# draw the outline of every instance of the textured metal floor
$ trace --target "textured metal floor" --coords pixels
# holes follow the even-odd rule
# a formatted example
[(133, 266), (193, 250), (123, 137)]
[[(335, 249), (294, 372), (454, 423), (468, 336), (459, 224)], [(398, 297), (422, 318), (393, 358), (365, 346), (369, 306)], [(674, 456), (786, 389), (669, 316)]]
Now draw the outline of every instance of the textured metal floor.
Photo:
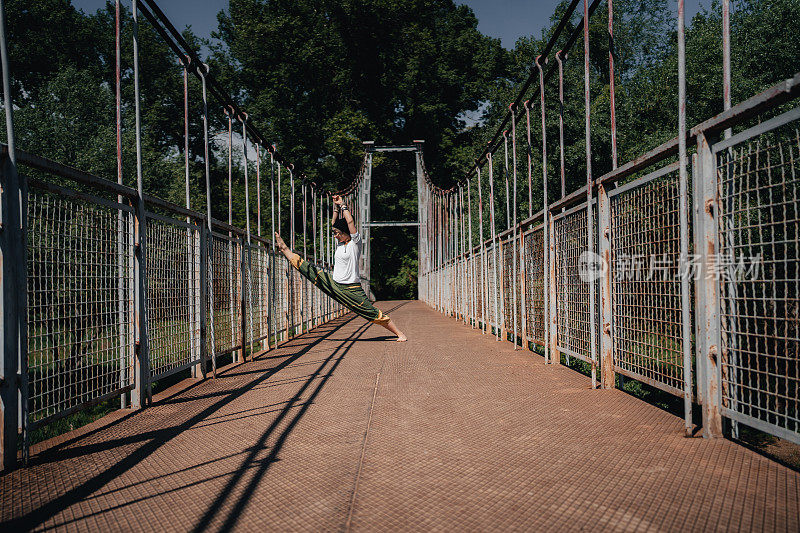
[(387, 342), (383, 330), (358, 319), (341, 319), (253, 362), (227, 369), (219, 378), (164, 392), (156, 405), (136, 414), (115, 413), (36, 455), (32, 466), (0, 478), (3, 532), (23, 528), (86, 530), (216, 530), (233, 528), (256, 531), (317, 530), (537, 530), (541, 529), (680, 530), (800, 530), (800, 474), (730, 442), (681, 438), (682, 420), (620, 392), (588, 389), (588, 379), (564, 367), (547, 368), (539, 356), (511, 349), (415, 302), (388, 302), (381, 305), (411, 337), (408, 343)]

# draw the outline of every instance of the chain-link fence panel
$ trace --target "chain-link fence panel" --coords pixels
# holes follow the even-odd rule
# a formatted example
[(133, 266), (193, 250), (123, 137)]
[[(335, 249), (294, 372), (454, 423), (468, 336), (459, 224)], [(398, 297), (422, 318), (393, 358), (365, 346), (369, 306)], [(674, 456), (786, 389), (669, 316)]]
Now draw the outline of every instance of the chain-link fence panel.
[(147, 310), (148, 343), (150, 356), (149, 369), (153, 379), (187, 368), (199, 359), (199, 302), (200, 296), (199, 273), (199, 233), (198, 226), (148, 212), (146, 219)]
[(800, 109), (795, 109), (760, 126), (750, 129), (715, 147), (719, 193), (719, 272), (711, 273), (719, 278), (722, 348), (720, 370), (724, 415), (800, 443), (800, 289)]
[(27, 205), (27, 279), (28, 377), (29, 383), (28, 420), (34, 426), (129, 389), (133, 383), (134, 324), (133, 291), (134, 216), (131, 207), (83, 193), (58, 192), (55, 186), (46, 191), (31, 185)]
[(528, 339), (538, 344), (543, 345), (545, 341), (544, 272), (544, 229), (540, 227), (527, 232), (524, 236), (522, 255), (525, 273), (526, 334)]
[[(595, 348), (599, 354), (599, 282), (595, 282), (595, 313), (590, 312), (590, 282), (581, 273), (585, 265), (581, 265), (581, 256), (588, 250), (587, 233), (587, 213), (585, 204), (553, 216), (553, 236), (555, 247), (555, 279), (556, 307), (558, 326), (558, 350), (568, 357), (576, 357), (589, 363), (592, 363), (591, 342), (591, 320), (595, 320)], [(596, 216), (595, 217), (595, 235), (597, 235)], [(597, 239), (595, 238), (595, 253), (597, 250)]]
[(680, 251), (680, 184), (676, 165), (670, 165), (609, 193), (611, 220), (612, 292), (614, 358), (615, 371), (679, 396), (684, 395)]
[(209, 268), (211, 272), (208, 278), (211, 285), (207, 291), (208, 305), (213, 291), (213, 302), (214, 340), (216, 345), (213, 350), (217, 356), (241, 348), (241, 308), (239, 300), (239, 281), (241, 271), (240, 248), (237, 238), (212, 232), (209, 242)]

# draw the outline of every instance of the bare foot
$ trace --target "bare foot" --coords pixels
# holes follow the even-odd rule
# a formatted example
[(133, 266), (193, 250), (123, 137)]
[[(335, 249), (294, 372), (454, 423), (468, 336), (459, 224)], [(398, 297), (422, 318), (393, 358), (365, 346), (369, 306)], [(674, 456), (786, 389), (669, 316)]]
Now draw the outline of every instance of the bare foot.
[(405, 342), (407, 341), (407, 337), (403, 334), (401, 334), (397, 337), (396, 342)]
[(279, 251), (284, 252), (288, 247), (284, 241), (278, 233), (279, 232), (274, 233), (276, 245)]

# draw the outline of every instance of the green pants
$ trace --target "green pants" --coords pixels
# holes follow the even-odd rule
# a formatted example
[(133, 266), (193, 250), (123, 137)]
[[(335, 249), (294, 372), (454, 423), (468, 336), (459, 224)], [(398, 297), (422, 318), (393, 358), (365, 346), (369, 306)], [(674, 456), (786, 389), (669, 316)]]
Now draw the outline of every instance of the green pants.
[(292, 261), (293, 266), (323, 292), (347, 308), (363, 318), (377, 324), (384, 325), (391, 319), (381, 311), (373, 306), (359, 283), (351, 284), (341, 284), (333, 280), (331, 274), (321, 270), (314, 265), (298, 257)]

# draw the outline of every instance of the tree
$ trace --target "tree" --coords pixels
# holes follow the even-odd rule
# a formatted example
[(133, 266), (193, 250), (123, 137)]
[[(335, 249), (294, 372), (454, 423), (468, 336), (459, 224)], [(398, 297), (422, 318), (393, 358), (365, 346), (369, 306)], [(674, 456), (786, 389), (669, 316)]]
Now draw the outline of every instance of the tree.
[[(361, 163), (364, 139), (387, 144), (402, 144), (425, 138), (425, 159), (433, 177), (445, 186), (461, 175), (470, 153), (460, 148), (472, 144), (475, 132), (464, 123), (463, 113), (477, 110), (489, 87), (505, 74), (506, 55), (498, 40), (486, 37), (477, 31), (477, 20), (469, 7), (456, 5), (452, 0), (302, 0), (298, 1), (232, 0), (228, 13), (219, 13), (219, 36), (227, 47), (215, 49), (215, 63), (224, 69), (229, 85), (243, 87), (243, 98), (258, 126), (278, 140), (279, 146), (309, 178), (335, 190), (353, 181)], [(412, 161), (376, 157), (373, 219), (416, 219), (416, 190)], [(392, 270), (390, 265), (401, 265), (403, 255), (415, 254), (414, 238), (400, 232), (374, 231), (372, 287), (380, 297), (413, 297), (416, 280)]]

